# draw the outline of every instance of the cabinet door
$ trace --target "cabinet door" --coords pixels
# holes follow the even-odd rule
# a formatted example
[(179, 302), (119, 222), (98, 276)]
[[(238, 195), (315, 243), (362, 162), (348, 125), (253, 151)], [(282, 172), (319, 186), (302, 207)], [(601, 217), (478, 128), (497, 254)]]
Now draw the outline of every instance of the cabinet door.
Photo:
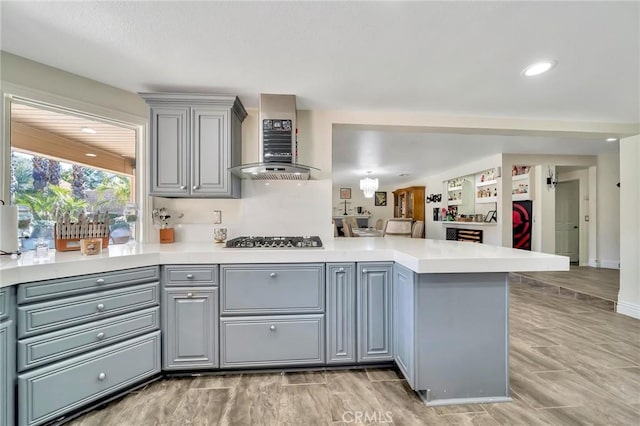
[(415, 286), (414, 288), (415, 278), (414, 273), (406, 268), (395, 263), (393, 274), (393, 318), (394, 356), (396, 363), (413, 389), (416, 383), (414, 362), (415, 356), (415, 347), (414, 343), (415, 335)]
[(191, 194), (195, 196), (223, 196), (230, 195), (230, 173), (228, 169), (230, 165), (231, 149), (230, 145), (229, 110), (206, 108), (192, 108), (192, 147)]
[(357, 302), (358, 332), (358, 362), (371, 362), (393, 360), (392, 341), (392, 285), (391, 281), (392, 263), (358, 263), (357, 289), (358, 293)]
[(208, 368), (218, 368), (218, 352), (217, 348), (218, 334), (218, 288), (165, 288), (163, 294), (163, 369), (170, 370)]
[(10, 426), (14, 425), (14, 376), (15, 368), (14, 364), (15, 356), (14, 350), (15, 346), (13, 325), (12, 321), (0, 322), (0, 426)]
[(326, 310), (327, 324), (326, 328), (327, 352), (326, 360), (328, 364), (351, 363), (356, 363), (356, 341), (355, 337), (356, 317), (356, 306), (355, 263), (335, 263), (326, 265), (326, 274), (327, 278), (326, 289), (326, 297), (327, 303)]
[(188, 120), (189, 108), (167, 107), (153, 107), (151, 111), (150, 147), (151, 151), (151, 160), (150, 164), (151, 182), (150, 194), (160, 196), (181, 196), (188, 195), (189, 191), (188, 171), (189, 147), (188, 141), (189, 135)]

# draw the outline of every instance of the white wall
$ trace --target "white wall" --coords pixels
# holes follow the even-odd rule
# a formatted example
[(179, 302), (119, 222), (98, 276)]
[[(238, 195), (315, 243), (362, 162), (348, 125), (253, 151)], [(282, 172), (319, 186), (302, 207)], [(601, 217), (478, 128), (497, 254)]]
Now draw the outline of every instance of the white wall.
[(620, 140), (620, 206), (619, 219), (624, 228), (620, 236), (620, 287), (617, 310), (620, 313), (640, 319), (640, 194), (640, 135)]
[(597, 157), (597, 192), (598, 196), (597, 211), (597, 223), (598, 247), (597, 262), (599, 267), (608, 268), (618, 268), (620, 260), (620, 216), (618, 212), (620, 208), (620, 192), (616, 185), (620, 180), (620, 155), (618, 151), (602, 154)]
[(347, 200), (347, 213), (350, 215), (357, 215), (356, 207), (360, 206), (371, 213), (369, 220), (369, 226), (373, 227), (378, 219), (385, 219), (392, 218), (394, 213), (394, 200), (392, 190), (395, 188), (381, 187), (377, 190), (387, 193), (387, 206), (375, 206), (374, 198), (365, 198), (363, 193), (358, 187), (347, 184), (342, 185), (334, 181), (332, 191), (332, 202), (333, 210), (332, 212), (334, 216), (342, 216), (344, 212), (344, 200), (340, 200), (340, 188), (345, 187), (351, 188), (351, 199)]

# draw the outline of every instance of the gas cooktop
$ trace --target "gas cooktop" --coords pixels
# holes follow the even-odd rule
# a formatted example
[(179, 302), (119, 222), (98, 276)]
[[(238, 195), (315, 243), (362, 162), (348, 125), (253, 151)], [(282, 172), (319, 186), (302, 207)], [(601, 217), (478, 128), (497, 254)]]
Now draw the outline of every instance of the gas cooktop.
[(226, 241), (226, 247), (233, 248), (282, 248), (286, 249), (303, 248), (322, 248), (322, 244), (321, 239), (317, 236), (273, 236), (269, 237), (261, 236), (243, 236)]

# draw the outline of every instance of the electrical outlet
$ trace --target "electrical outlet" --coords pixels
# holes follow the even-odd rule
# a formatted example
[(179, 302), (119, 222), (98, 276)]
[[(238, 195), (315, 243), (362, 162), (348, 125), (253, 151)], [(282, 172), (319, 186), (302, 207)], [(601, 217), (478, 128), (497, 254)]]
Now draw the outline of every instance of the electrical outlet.
[(214, 219), (214, 224), (221, 224), (222, 222), (222, 214), (221, 210), (215, 210), (213, 211)]

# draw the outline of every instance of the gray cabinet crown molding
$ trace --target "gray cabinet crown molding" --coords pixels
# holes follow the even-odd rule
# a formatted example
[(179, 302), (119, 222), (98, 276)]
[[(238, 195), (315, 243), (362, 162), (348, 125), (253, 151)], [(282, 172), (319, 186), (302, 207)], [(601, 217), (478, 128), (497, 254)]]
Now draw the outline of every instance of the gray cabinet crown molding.
[(230, 108), (242, 121), (246, 118), (248, 114), (246, 110), (237, 96), (229, 95), (208, 94), (198, 93), (138, 93), (150, 106), (190, 106), (195, 104), (203, 106), (216, 106)]

